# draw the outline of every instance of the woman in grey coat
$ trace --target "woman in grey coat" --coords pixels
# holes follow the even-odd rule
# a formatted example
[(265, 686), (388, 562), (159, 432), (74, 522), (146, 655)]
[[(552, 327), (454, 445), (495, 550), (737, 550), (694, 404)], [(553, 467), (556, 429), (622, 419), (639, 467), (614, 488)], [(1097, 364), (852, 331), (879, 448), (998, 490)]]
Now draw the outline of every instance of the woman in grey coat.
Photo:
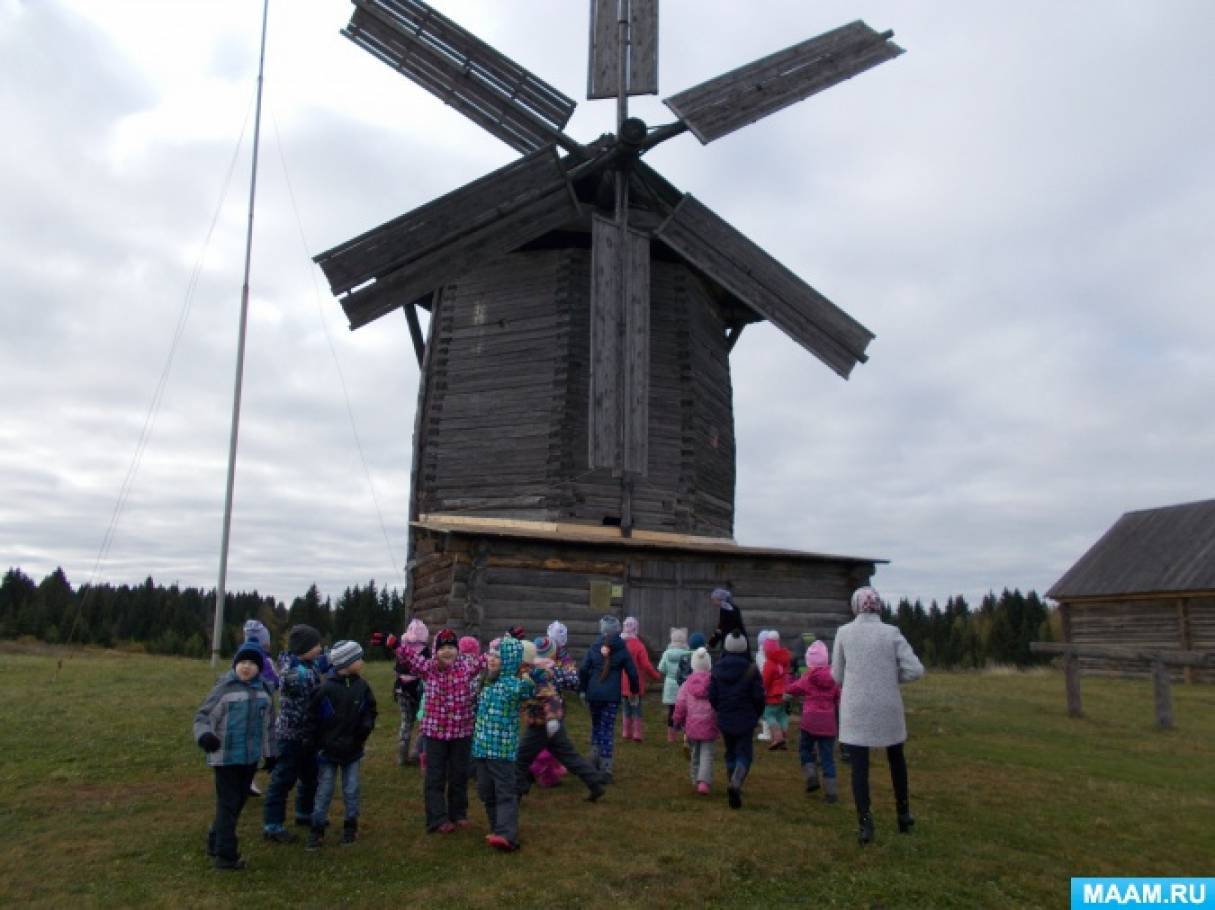
[(923, 666), (897, 627), (881, 622), (882, 601), (875, 589), (863, 586), (852, 594), (851, 606), (856, 618), (837, 630), (832, 657), (832, 676), (842, 688), (839, 740), (848, 747), (851, 757), (852, 790), (859, 821), (858, 841), (863, 845), (871, 841), (874, 835), (868, 780), (869, 747), (882, 747), (886, 749), (897, 808), (899, 833), (909, 833), (915, 820), (910, 813), (907, 770), (903, 747), (906, 737), (906, 726), (899, 684), (918, 680), (924, 673)]

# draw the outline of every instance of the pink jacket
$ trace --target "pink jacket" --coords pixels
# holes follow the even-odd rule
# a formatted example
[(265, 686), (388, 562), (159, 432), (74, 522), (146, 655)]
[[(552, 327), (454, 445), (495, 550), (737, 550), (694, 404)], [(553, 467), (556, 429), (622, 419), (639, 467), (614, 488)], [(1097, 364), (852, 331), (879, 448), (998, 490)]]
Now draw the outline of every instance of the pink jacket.
[(486, 669), (486, 654), (475, 658), (459, 654), (446, 670), (441, 669), (436, 658), (427, 659), (412, 650), (410, 643), (404, 643), (395, 650), (398, 660), (411, 672), (423, 680), (425, 687), (425, 710), (421, 725), (421, 735), (438, 740), (452, 740), (473, 736), (476, 700), (472, 681)]
[(834, 737), (838, 736), (838, 725), (836, 712), (840, 701), (841, 690), (835, 682), (829, 667), (818, 667), (812, 669), (786, 687), (786, 694), (803, 697), (803, 705), (800, 726), (802, 730), (813, 736)]
[(714, 710), (709, 701), (709, 692), (711, 677), (710, 671), (696, 671), (691, 674), (679, 689), (673, 716), (673, 724), (677, 727), (683, 727), (689, 740), (708, 741), (718, 739), (719, 733)]
[(663, 678), (652, 665), (645, 647), (641, 640), (636, 637), (629, 637), (624, 640), (629, 653), (636, 667), (640, 691), (633, 692), (626, 673), (622, 671), (621, 676), (621, 692), (623, 696), (644, 695), (647, 676), (651, 681), (658, 681)]

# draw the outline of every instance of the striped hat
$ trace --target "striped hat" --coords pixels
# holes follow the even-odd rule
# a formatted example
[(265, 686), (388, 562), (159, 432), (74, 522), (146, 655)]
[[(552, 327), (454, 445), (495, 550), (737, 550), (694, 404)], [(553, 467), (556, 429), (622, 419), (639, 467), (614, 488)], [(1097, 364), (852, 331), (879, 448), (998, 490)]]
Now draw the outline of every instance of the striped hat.
[(540, 658), (552, 658), (556, 656), (557, 646), (555, 641), (548, 636), (542, 636), (535, 639), (536, 656)]
[(329, 653), (329, 660), (333, 667), (339, 670), (344, 669), (352, 665), (357, 661), (363, 658), (364, 654), (363, 649), (356, 641), (344, 640), (334, 644)]

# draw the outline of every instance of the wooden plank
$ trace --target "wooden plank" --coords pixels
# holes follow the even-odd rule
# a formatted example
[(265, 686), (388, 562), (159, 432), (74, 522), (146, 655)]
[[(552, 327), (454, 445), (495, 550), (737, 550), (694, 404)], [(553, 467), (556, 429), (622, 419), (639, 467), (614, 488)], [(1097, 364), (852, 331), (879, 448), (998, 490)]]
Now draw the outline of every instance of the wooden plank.
[(565, 140), (561, 133), (575, 107), (574, 101), (419, 0), (354, 0), (357, 8), (343, 34), (517, 150), (526, 153), (548, 144)]
[(888, 39), (890, 34), (878, 34), (862, 22), (857, 21), (764, 57), (668, 98), (663, 101), (701, 142), (705, 144), (795, 103), (901, 54), (903, 50)]
[(1101, 646), (1066, 643), (1042, 642), (1030, 642), (1031, 653), (1054, 655), (1070, 654), (1083, 658), (1087, 657), (1120, 661), (1138, 661), (1151, 663), (1160, 662), (1167, 666), (1215, 667), (1215, 652), (1164, 650), (1159, 650), (1131, 647)]
[(1154, 703), (1157, 726), (1161, 729), (1171, 729), (1174, 725), (1173, 710), (1171, 694), (1170, 677), (1167, 666), (1164, 660), (1157, 660), (1152, 662), (1152, 671), (1154, 686)]
[[(620, 61), (618, 0), (592, 0), (590, 7), (590, 44), (588, 56), (588, 99), (617, 98), (619, 91)], [(656, 94), (658, 90), (657, 61), (658, 35), (658, 0), (624, 0), (629, 21), (629, 40), (627, 93), (631, 95)]]
[(623, 465), (622, 432), (624, 391), (622, 387), (624, 378), (621, 368), (624, 324), (623, 257), (620, 225), (596, 213), (592, 222), (592, 279), (590, 299), (590, 377), (588, 451), (588, 464), (591, 469), (618, 469)]
[(693, 197), (688, 194), (656, 233), (657, 237), (795, 340), (841, 376), (847, 378), (855, 364), (865, 360), (865, 348), (874, 335), (863, 326)]
[(650, 344), (650, 254), (648, 237), (630, 229), (625, 234), (623, 248), (624, 291), (622, 332), (624, 345), (622, 354), (624, 409), (622, 445), (623, 470), (642, 477), (647, 474), (649, 454)]

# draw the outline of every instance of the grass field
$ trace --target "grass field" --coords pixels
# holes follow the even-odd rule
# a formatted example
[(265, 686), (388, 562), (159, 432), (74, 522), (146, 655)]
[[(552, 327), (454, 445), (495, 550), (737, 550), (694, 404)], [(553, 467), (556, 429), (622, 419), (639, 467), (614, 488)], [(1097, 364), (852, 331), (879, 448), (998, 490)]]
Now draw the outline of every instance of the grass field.
[[(484, 847), (485, 817), (473, 794), (470, 831), (447, 836), (424, 835), (418, 769), (394, 766), (395, 716), (388, 664), (374, 663), (367, 675), (385, 710), (371, 741), (364, 772), (361, 841), (306, 854), (301, 844), (275, 847), (260, 840), (260, 801), (250, 800), (238, 829), (250, 868), (239, 874), (215, 874), (202, 852), (212, 807), (212, 778), (189, 734), (193, 713), (215, 677), (206, 662), (110, 652), (60, 652), (9, 645), (0, 651), (0, 832), (0, 904), (53, 906), (278, 907), (511, 907), (756, 906), (988, 908), (1066, 906), (1071, 875), (1212, 875), (1215, 871), (1215, 686), (1174, 687), (1177, 731), (1155, 732), (1148, 681), (1084, 679), (1085, 720), (1065, 717), (1062, 678), (1054, 672), (932, 675), (905, 690), (910, 730), (908, 753), (916, 834), (898, 837), (884, 760), (875, 759), (872, 777), (878, 840), (859, 849), (843, 771), (841, 804), (832, 808), (801, 794), (796, 752), (759, 754), (739, 812), (726, 808), (719, 746), (713, 796), (692, 794), (681, 751), (665, 742), (657, 699), (647, 703), (648, 737), (644, 744), (618, 744), (616, 784), (599, 804), (586, 804), (576, 779), (526, 798), (521, 815), (522, 852), (502, 856)], [(576, 744), (585, 745), (588, 715), (574, 700), (569, 719)]]

